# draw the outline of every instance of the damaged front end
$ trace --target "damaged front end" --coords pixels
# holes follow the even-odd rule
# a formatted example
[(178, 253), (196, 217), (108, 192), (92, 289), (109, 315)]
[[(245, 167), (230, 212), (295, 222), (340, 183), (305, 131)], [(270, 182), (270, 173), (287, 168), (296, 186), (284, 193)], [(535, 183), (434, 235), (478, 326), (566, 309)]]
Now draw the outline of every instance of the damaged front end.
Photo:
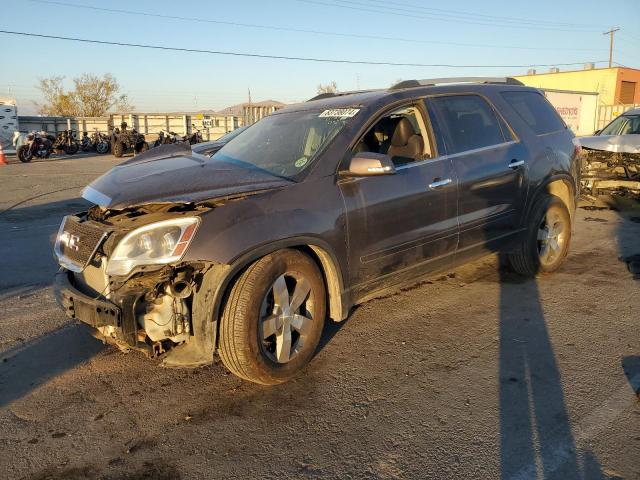
[(224, 267), (209, 262), (195, 263), (182, 262), (183, 256), (200, 223), (200, 214), (214, 207), (189, 204), (143, 205), (122, 210), (110, 210), (96, 206), (81, 214), (64, 218), (56, 241), (55, 252), (62, 267), (56, 277), (56, 297), (68, 316), (80, 320), (94, 328), (98, 337), (125, 350), (136, 349), (154, 357), (164, 354), (164, 364), (170, 366), (195, 366), (212, 363), (215, 340), (215, 330), (212, 318), (212, 297), (211, 286)]
[(622, 151), (610, 151), (585, 148), (583, 144), (582, 155), (581, 191), (586, 195), (596, 196), (604, 194), (625, 195), (640, 198), (640, 153), (630, 153)]

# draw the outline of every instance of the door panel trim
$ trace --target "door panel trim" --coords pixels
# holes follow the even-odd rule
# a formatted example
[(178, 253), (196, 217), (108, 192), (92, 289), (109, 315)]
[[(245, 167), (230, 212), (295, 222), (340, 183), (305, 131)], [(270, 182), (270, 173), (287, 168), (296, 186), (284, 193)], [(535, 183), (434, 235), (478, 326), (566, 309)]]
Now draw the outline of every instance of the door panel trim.
[[(457, 249), (437, 257), (425, 259), (420, 262), (395, 271), (383, 274), (373, 279), (353, 285), (349, 289), (351, 292), (355, 289), (361, 288), (374, 283), (379, 282), (383, 279), (395, 276), (399, 276), (407, 272), (423, 267), (428, 264), (436, 262), (453, 256), (457, 253)], [(452, 268), (454, 265), (450, 265), (446, 268)], [(420, 274), (416, 277), (422, 276)]]
[[(423, 246), (434, 241), (440, 240), (452, 237), (458, 235), (458, 227), (457, 225), (445, 231), (430, 235), (385, 249), (374, 252), (360, 258), (361, 263), (369, 263), (387, 256), (409, 250), (418, 247)], [(441, 257), (435, 257), (436, 259)]]

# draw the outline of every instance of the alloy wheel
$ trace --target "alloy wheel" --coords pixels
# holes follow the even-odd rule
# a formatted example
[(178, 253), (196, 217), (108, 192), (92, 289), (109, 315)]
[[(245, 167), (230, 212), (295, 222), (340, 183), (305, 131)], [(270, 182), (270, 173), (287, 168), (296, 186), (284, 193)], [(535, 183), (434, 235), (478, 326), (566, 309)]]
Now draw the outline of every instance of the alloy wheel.
[(310, 283), (303, 276), (296, 272), (286, 272), (275, 280), (267, 293), (262, 305), (259, 326), (259, 339), (262, 343), (263, 350), (267, 357), (273, 361), (281, 364), (288, 363), (296, 357), (304, 346), (306, 340), (312, 329), (313, 296)]
[(562, 254), (567, 238), (566, 231), (566, 227), (560, 214), (550, 210), (542, 221), (537, 234), (539, 259), (542, 265), (551, 265)]

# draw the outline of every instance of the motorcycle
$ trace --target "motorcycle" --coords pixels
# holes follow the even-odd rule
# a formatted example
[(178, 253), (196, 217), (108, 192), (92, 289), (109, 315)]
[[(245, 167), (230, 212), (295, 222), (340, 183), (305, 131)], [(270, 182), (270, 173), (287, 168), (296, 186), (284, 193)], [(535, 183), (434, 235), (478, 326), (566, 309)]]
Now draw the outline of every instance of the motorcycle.
[(94, 151), (94, 146), (91, 139), (88, 135), (88, 131), (84, 131), (81, 140), (80, 149), (84, 152)]
[(164, 144), (187, 143), (191, 145), (203, 142), (203, 137), (199, 129), (192, 125), (193, 134), (189, 135), (182, 136), (172, 131), (161, 130), (158, 134), (158, 139), (154, 142), (153, 146), (156, 147)]
[(188, 138), (188, 140), (186, 136), (185, 139), (189, 142), (190, 146), (198, 143), (202, 143), (204, 141), (200, 130), (196, 128), (196, 126), (192, 124), (192, 133)]
[(27, 134), (25, 141), (18, 149), (16, 153), (19, 160), (24, 163), (30, 162), (34, 157), (41, 158), (49, 158), (54, 149), (53, 148), (53, 142), (57, 138), (44, 132), (31, 132)]
[(184, 137), (183, 137), (172, 131), (161, 130), (158, 134), (158, 139), (154, 143), (154, 147), (161, 145), (168, 144), (180, 143), (184, 142)]
[(105, 154), (109, 152), (110, 144), (108, 136), (96, 130), (92, 135), (91, 139), (97, 153), (101, 154)]
[(145, 140), (145, 136), (134, 129), (130, 130), (126, 129), (126, 124), (123, 124), (122, 130), (114, 128), (111, 134), (110, 139), (111, 149), (114, 156), (118, 158), (122, 157), (126, 152), (132, 150), (134, 154), (143, 153), (149, 149), (149, 145)]
[(100, 154), (104, 154), (108, 152), (110, 147), (109, 138), (104, 134), (100, 132), (96, 130), (89, 138), (88, 132), (83, 132), (83, 136), (81, 140), (81, 148), (83, 152), (95, 151)]
[(53, 145), (53, 149), (58, 152), (62, 151), (67, 154), (70, 155), (77, 153), (79, 149), (79, 145), (72, 130), (65, 130), (59, 133)]

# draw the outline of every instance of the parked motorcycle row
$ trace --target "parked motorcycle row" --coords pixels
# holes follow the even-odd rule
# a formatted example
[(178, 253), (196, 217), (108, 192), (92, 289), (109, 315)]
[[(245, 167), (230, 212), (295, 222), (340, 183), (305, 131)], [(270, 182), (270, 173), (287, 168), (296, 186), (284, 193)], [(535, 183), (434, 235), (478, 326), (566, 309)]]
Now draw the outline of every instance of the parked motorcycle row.
[(171, 131), (161, 130), (158, 135), (158, 139), (154, 143), (154, 147), (165, 144), (183, 143), (187, 143), (191, 145), (204, 142), (203, 137), (199, 129), (194, 125), (192, 125), (192, 129), (193, 133), (190, 135), (180, 135), (175, 132)]
[[(127, 125), (124, 121), (119, 128), (114, 128), (109, 135), (96, 131), (89, 136), (88, 131), (84, 131), (80, 142), (72, 130), (64, 130), (56, 136), (43, 131), (37, 132), (33, 131), (27, 134), (24, 142), (17, 150), (17, 158), (24, 163), (30, 162), (34, 158), (49, 158), (52, 153), (64, 153), (71, 156), (81, 150), (85, 152), (95, 152), (99, 154), (105, 154), (111, 151), (115, 157), (121, 157), (127, 153), (139, 154), (149, 149), (149, 144), (145, 141), (145, 136), (134, 129), (127, 129)], [(158, 139), (154, 142), (153, 147), (165, 144), (181, 143), (196, 144), (204, 141), (201, 132), (192, 124), (193, 134), (183, 136), (171, 131), (161, 130), (158, 135)]]
[(20, 161), (24, 163), (30, 162), (34, 158), (49, 158), (52, 153), (64, 153), (68, 155), (72, 155), (76, 153), (81, 149), (86, 152), (89, 151), (95, 151), (99, 153), (107, 153), (109, 150), (108, 138), (103, 134), (96, 132), (89, 137), (88, 132), (84, 132), (80, 143), (72, 130), (65, 130), (60, 132), (55, 136), (43, 131), (37, 132), (33, 131), (27, 134), (25, 140), (17, 149), (17, 156)]

